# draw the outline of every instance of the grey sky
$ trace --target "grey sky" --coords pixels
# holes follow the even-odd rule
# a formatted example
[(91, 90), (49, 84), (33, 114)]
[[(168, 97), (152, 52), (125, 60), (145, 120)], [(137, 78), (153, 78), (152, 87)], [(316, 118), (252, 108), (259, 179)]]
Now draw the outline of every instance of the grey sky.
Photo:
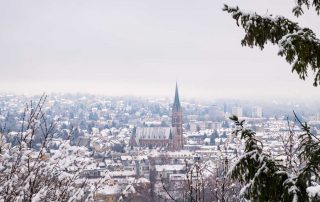
[[(291, 73), (291, 66), (285, 62), (283, 58), (277, 56), (277, 47), (268, 46), (264, 51), (241, 46), (240, 41), (243, 35), (242, 29), (238, 28), (231, 16), (221, 10), (223, 3), (238, 5), (244, 9), (264, 14), (268, 13), (281, 14), (294, 19), (290, 11), (294, 5), (294, 0), (240, 0), (236, 1), (216, 0), (112, 0), (27, 0), (0, 0), (0, 91), (5, 92), (31, 93), (52, 92), (84, 92), (114, 95), (152, 95), (167, 96), (173, 94), (175, 81), (178, 81), (182, 96), (212, 99), (223, 97), (245, 97), (260, 96), (265, 97), (282, 95), (293, 97), (319, 97), (319, 88), (313, 88), (311, 79), (306, 82), (299, 80), (297, 75)], [(303, 25), (314, 29), (319, 36), (320, 19), (313, 11), (297, 20)]]

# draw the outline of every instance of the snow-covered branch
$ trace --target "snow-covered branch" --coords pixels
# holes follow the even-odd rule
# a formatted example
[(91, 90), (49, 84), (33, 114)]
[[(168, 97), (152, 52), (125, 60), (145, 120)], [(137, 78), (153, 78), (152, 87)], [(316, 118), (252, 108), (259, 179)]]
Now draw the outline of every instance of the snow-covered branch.
[[(308, 75), (309, 70), (314, 73), (314, 80), (313, 85), (317, 87), (320, 83), (320, 41), (312, 30), (308, 28), (303, 28), (298, 25), (298, 23), (290, 21), (290, 20), (284, 17), (280, 16), (265, 15), (263, 16), (256, 13), (242, 11), (239, 7), (231, 7), (225, 4), (223, 10), (231, 14), (236, 21), (237, 25), (243, 27), (245, 35), (241, 42), (242, 45), (252, 47), (257, 46), (263, 49), (268, 42), (279, 46), (278, 55), (285, 57), (286, 61), (292, 65), (292, 72), (296, 72), (299, 76), (299, 78), (305, 80)], [(319, 3), (316, 4), (320, 7)]]
[(47, 122), (46, 117), (42, 109), (45, 102), (45, 97), (42, 97), (37, 105), (30, 104), (26, 107), (21, 125), (21, 131), (7, 133), (3, 130), (0, 136), (0, 201), (51, 201), (75, 201), (80, 200), (93, 201), (93, 195), (94, 191), (98, 185), (90, 183), (80, 175), (81, 171), (91, 164), (92, 162), (88, 149), (84, 147), (72, 146), (69, 140), (62, 140), (59, 147), (56, 151), (50, 147), (54, 133), (55, 124)]

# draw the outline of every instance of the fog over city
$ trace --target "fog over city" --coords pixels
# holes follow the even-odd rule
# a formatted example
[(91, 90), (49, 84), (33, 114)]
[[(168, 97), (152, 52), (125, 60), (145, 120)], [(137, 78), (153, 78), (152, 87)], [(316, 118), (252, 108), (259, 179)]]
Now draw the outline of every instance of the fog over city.
[(320, 201), (320, 25), (320, 0), (103, 0), (0, 0), (0, 202), (81, 202), (231, 202), (252, 201), (257, 202), (276, 201), (289, 202)]
[[(298, 75), (291, 73), (291, 66), (282, 58), (277, 56), (278, 46), (268, 46), (262, 51), (257, 48), (242, 47), (240, 41), (245, 34), (226, 13), (222, 11), (223, 4), (236, 5), (245, 10), (256, 11), (260, 14), (281, 14), (296, 20), (288, 7), (294, 4), (292, 0), (245, 1), (207, 0), (199, 1), (173, 0), (151, 1), (147, 0), (129, 1), (107, 1), (103, 0), (91, 1), (44, 1), (40, 0), (22, 1), (10, 1), (0, 0), (0, 68), (1, 72), (0, 91), (17, 93), (68, 92), (74, 93), (78, 92), (111, 95), (158, 96), (171, 96), (176, 80), (180, 85), (181, 94), (185, 98), (212, 99), (225, 97), (232, 98), (268, 98), (273, 97), (298, 98), (319, 98), (319, 89), (312, 86), (312, 77), (305, 81), (299, 80)], [(320, 22), (313, 10), (298, 19), (302, 26), (319, 29)]]

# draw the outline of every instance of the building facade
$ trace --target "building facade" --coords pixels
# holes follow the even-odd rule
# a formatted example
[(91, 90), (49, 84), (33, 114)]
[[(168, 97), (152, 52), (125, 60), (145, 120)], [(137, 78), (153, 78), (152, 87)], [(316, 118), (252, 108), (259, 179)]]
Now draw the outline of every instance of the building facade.
[(262, 108), (257, 106), (255, 107), (253, 107), (252, 112), (252, 117), (255, 118), (262, 118), (262, 114), (263, 116), (262, 112)]
[(243, 112), (242, 107), (232, 107), (232, 114), (236, 116), (241, 117), (243, 116)]

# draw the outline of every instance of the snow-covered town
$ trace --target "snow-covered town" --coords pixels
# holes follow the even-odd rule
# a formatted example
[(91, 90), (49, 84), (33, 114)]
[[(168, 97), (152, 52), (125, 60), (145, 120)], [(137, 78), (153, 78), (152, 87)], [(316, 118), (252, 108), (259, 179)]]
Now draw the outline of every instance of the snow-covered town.
[[(235, 115), (246, 122), (246, 127), (255, 131), (257, 139), (263, 143), (265, 152), (283, 164), (288, 163), (287, 150), (290, 141), (295, 148), (294, 142), (302, 132), (297, 122), (287, 116), (266, 116), (262, 107), (255, 105), (251, 107), (251, 111), (244, 112), (242, 107), (238, 105), (232, 106), (225, 102), (221, 106), (217, 104), (205, 105), (181, 101), (177, 84), (172, 99), (149, 99), (103, 97), (88, 95), (51, 95), (40, 98), (41, 109), (46, 123), (53, 122), (56, 128), (51, 131), (52, 135), (45, 152), (41, 151), (41, 136), (37, 133), (39, 129), (29, 128), (35, 134), (29, 137), (28, 131), (21, 131), (21, 127), (28, 117), (26, 110), (37, 110), (37, 102), (28, 103), (27, 99), (39, 99), (39, 96), (0, 95), (0, 99), (2, 138), (1, 146), (4, 148), (19, 144), (14, 139), (22, 135), (34, 141), (30, 149), (36, 151), (33, 158), (37, 158), (37, 153), (47, 159), (61, 158), (61, 168), (66, 174), (74, 173), (75, 183), (79, 185), (84, 182), (96, 185), (91, 197), (96, 201), (165, 201), (173, 198), (180, 199), (188, 192), (188, 185), (196, 183), (205, 195), (205, 201), (218, 201), (225, 197), (230, 201), (237, 201), (241, 187), (236, 183), (231, 183), (226, 177), (227, 172), (244, 152), (244, 140), (234, 133), (237, 127), (229, 117)], [(319, 134), (320, 124), (320, 113), (311, 113), (300, 118), (309, 121), (313, 134)], [(8, 167), (6, 163), (10, 162), (10, 156), (8, 161), (0, 161), (0, 172), (5, 172)], [(36, 195), (34, 197), (42, 198)]]
[(133, 0), (66, 0), (0, 0), (0, 202), (320, 202), (320, 26), (320, 0)]

